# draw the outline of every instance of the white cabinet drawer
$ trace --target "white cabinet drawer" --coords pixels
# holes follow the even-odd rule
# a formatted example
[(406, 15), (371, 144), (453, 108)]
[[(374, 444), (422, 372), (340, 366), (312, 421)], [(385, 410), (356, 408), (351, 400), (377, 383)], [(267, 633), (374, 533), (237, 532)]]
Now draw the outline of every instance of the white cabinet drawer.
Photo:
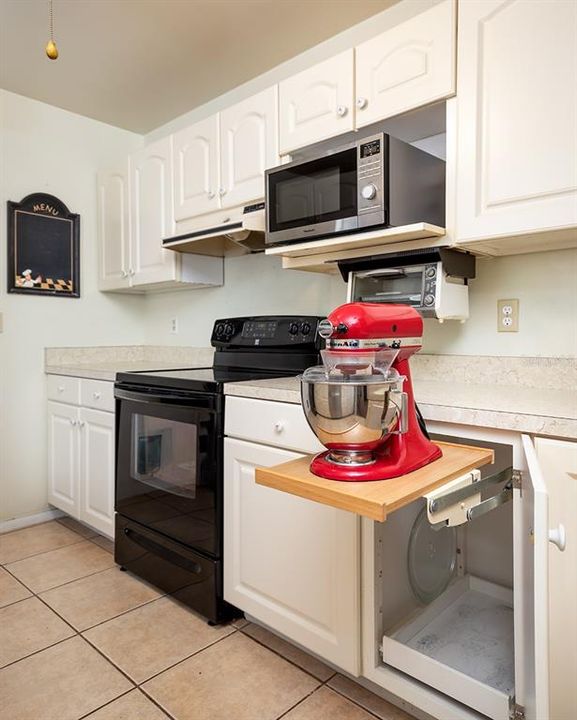
[(48, 400), (52, 400), (64, 403), (76, 405), (80, 405), (80, 378), (58, 375), (47, 375), (47, 394)]
[(283, 448), (295, 450), (307, 453), (319, 452), (324, 449), (308, 425), (301, 406), (294, 404), (227, 396), (226, 400), (225, 423), (225, 435)]
[(81, 405), (85, 407), (114, 412), (115, 408), (114, 393), (114, 382), (83, 379), (81, 382)]

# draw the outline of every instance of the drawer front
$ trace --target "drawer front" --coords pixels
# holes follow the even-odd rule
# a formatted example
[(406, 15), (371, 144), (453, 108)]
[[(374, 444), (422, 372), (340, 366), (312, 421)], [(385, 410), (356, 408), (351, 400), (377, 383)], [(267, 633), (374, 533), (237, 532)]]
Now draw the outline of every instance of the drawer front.
[(59, 402), (76, 405), (80, 405), (80, 379), (74, 377), (58, 375), (47, 375), (47, 394), (48, 400), (53, 400)]
[(225, 434), (228, 436), (307, 453), (319, 452), (325, 449), (307, 424), (301, 405), (227, 396), (226, 400), (225, 421)]
[(108, 381), (88, 380), (83, 379), (81, 382), (81, 405), (85, 407), (107, 411), (114, 412), (115, 408), (114, 393), (114, 383)]

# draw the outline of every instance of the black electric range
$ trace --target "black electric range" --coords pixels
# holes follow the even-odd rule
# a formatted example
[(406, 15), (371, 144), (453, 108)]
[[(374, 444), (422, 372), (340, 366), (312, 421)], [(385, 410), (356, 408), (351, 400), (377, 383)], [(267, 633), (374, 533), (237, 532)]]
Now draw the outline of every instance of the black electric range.
[(213, 367), (122, 373), (117, 374), (115, 386), (116, 408), (116, 481), (115, 499), (116, 521), (115, 560), (123, 568), (131, 571), (177, 597), (215, 624), (234, 615), (236, 610), (224, 601), (222, 590), (223, 505), (223, 462), (225, 399), (225, 384), (248, 380), (293, 376), (319, 361), (320, 340), (317, 333), (319, 317), (261, 316), (217, 320), (210, 339), (215, 351)]

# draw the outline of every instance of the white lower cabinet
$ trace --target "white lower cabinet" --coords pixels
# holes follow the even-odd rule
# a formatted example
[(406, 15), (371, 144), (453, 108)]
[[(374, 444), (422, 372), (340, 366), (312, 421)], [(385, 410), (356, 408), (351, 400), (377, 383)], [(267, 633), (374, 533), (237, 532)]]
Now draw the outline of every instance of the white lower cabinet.
[(268, 627), (326, 660), (354, 675), (358, 675), (360, 658), (359, 569), (360, 562), (359, 521), (355, 515), (257, 485), (254, 476), (255, 467), (275, 465), (297, 457), (298, 453), (226, 437), (224, 468), (225, 499), (224, 504), (224, 598)]
[(80, 471), (79, 475), (80, 487), (79, 497), (80, 501), (79, 516), (80, 520), (109, 536), (114, 536), (114, 481), (115, 439), (115, 414), (81, 407), (79, 412), (80, 434)]
[(92, 396), (94, 404), (108, 397), (110, 383), (66, 377), (49, 376), (48, 391), (48, 501), (52, 505), (110, 537), (114, 537), (114, 469), (115, 447), (115, 415), (108, 404), (106, 410), (100, 410), (52, 400), (56, 393), (69, 394), (71, 403), (78, 402), (78, 398)]

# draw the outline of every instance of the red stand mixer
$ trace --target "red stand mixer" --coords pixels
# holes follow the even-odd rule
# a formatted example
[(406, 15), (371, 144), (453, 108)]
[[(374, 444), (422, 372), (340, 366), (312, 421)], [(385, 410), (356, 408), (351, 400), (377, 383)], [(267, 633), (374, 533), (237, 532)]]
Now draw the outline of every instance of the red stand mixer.
[(301, 378), (301, 391), (303, 408), (310, 426), (327, 450), (313, 459), (310, 470), (313, 474), (329, 479), (345, 481), (364, 481), (388, 479), (409, 473), (439, 458), (442, 450), (427, 438), (418, 420), (408, 359), (422, 347), (423, 321), (418, 312), (411, 306), (355, 302), (339, 306), (319, 326), (319, 334), (326, 339), (327, 348), (323, 353), (324, 366), (309, 368)]

